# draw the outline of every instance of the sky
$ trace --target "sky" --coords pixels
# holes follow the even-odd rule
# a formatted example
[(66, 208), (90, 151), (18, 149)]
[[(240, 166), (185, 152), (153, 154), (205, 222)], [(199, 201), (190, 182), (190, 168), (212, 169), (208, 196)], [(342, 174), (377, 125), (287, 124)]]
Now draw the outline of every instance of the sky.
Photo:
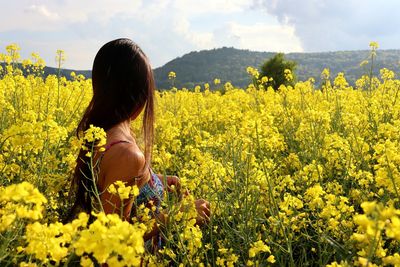
[(224, 47), (232, 47), (255, 51), (288, 52), (313, 52), (368, 49), (369, 41), (377, 41), (382, 49), (400, 49), (400, 22), (399, 18), (400, 0), (348, 0), (344, 1), (330, 0), (109, 0), (0, 0), (0, 52), (4, 54), (7, 44), (16, 43), (21, 47), (22, 58), (28, 58), (32, 52), (39, 53), (49, 66), (56, 66), (55, 59), (56, 50), (61, 49), (65, 51), (66, 57), (64, 68), (79, 69), (91, 69), (95, 54), (103, 44), (111, 40), (123, 37), (130, 38), (138, 44), (149, 58), (153, 67), (158, 67), (177, 57), (193, 51)]

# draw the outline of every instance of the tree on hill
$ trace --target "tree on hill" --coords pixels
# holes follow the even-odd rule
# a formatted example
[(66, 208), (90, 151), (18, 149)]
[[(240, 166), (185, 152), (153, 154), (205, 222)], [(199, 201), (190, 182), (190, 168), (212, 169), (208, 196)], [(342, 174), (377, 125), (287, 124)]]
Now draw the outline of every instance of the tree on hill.
[(272, 78), (272, 82), (271, 79), (268, 84), (272, 86), (276, 91), (280, 85), (290, 86), (294, 86), (296, 79), (295, 73), (294, 72), (296, 68), (297, 63), (293, 61), (285, 60), (283, 53), (277, 53), (276, 55), (263, 63), (261, 67), (261, 77), (265, 77)]

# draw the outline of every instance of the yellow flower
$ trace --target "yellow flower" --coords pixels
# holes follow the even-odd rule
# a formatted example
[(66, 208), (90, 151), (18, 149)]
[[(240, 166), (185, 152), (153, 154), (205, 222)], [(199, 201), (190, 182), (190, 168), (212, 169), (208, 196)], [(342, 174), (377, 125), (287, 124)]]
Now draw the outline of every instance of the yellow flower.
[(106, 132), (101, 128), (90, 125), (89, 129), (86, 130), (84, 134), (84, 141), (88, 142), (89, 143), (93, 143), (95, 147), (101, 147), (105, 145), (106, 143)]
[(377, 42), (373, 41), (371, 41), (369, 45), (371, 49), (375, 50), (378, 49), (379, 46)]
[(275, 263), (276, 261), (273, 255), (270, 255), (267, 259), (267, 261), (271, 263)]
[(170, 79), (175, 79), (176, 77), (176, 73), (172, 71), (170, 73), (169, 71), (168, 78), (168, 79), (172, 80)]
[(263, 76), (261, 79), (261, 83), (266, 84), (268, 81), (269, 80), (267, 76)]
[(251, 260), (249, 260), (246, 262), (246, 266), (253, 266), (254, 264), (255, 263)]
[(94, 266), (94, 265), (90, 258), (86, 256), (85, 256), (81, 258), (80, 263), (82, 267), (89, 267)]
[(288, 81), (292, 81), (293, 80), (293, 76), (291, 70), (289, 69), (285, 69), (284, 72), (285, 79)]
[(321, 74), (321, 79), (326, 80), (328, 80), (330, 77), (330, 72), (328, 68), (324, 68), (324, 69)]
[(373, 213), (375, 211), (377, 207), (376, 202), (363, 202), (361, 205), (361, 206), (363, 209), (364, 213), (369, 214)]
[(112, 194), (118, 194), (118, 195), (121, 201), (122, 200), (129, 199), (129, 198), (138, 196), (140, 192), (138, 187), (136, 185), (130, 186), (126, 186), (126, 183), (119, 180), (111, 184), (107, 189), (107, 191)]
[(254, 77), (254, 78), (258, 79), (259, 75), (259, 73), (257, 69), (253, 67), (249, 66), (246, 69), (247, 73)]
[(254, 242), (249, 250), (249, 256), (250, 258), (254, 258), (258, 253), (263, 252), (267, 252), (271, 253), (270, 248), (270, 247), (265, 244), (262, 240), (261, 240)]

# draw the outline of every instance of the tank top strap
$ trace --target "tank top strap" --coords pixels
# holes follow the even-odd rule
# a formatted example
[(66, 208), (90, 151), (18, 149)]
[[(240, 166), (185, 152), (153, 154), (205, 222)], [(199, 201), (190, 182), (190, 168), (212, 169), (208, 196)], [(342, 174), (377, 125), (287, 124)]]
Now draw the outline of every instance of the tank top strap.
[(131, 143), (130, 141), (124, 140), (119, 140), (115, 141), (105, 146), (105, 151), (103, 152), (106, 152), (108, 150), (114, 145), (121, 143)]
[(130, 141), (124, 140), (118, 140), (116, 141), (115, 141), (109, 144), (104, 147), (105, 148), (103, 152), (100, 155), (99, 162), (101, 162), (104, 156), (107, 151), (108, 150), (114, 145), (120, 143), (131, 143)]

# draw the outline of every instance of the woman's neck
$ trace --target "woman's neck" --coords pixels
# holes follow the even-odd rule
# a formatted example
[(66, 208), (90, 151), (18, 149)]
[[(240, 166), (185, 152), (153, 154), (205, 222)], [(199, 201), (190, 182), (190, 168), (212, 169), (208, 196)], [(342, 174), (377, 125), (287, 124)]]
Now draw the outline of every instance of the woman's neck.
[(133, 141), (133, 139), (130, 126), (130, 120), (126, 120), (116, 125), (107, 131), (107, 140), (112, 142), (115, 141), (120, 140), (124, 140)]

